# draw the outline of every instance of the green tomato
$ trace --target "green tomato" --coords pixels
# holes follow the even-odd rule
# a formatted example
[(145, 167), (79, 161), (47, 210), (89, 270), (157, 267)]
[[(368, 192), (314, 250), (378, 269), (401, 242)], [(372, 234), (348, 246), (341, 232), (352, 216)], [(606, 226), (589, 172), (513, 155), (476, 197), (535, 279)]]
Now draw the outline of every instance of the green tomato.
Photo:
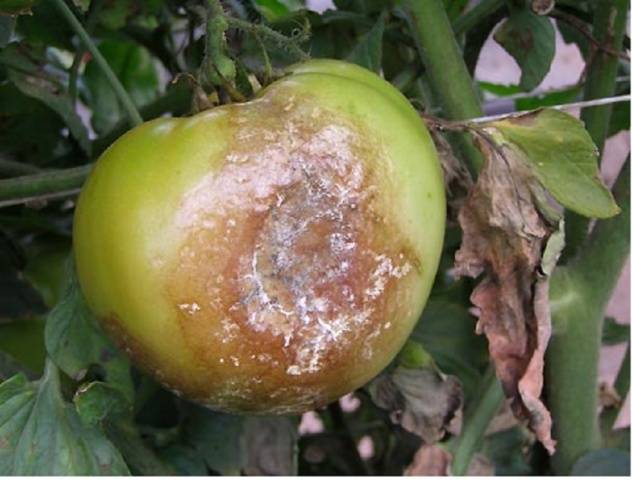
[(289, 68), (288, 75), (267, 87), (253, 101), (219, 107), (188, 118), (160, 118), (129, 131), (103, 154), (80, 195), (75, 216), (74, 245), (79, 281), (89, 305), (133, 360), (174, 392), (215, 409), (241, 413), (296, 413), (321, 406), (365, 384), (382, 370), (401, 349), (423, 309), (435, 275), (441, 251), (445, 218), (445, 199), (440, 166), (431, 138), (416, 112), (396, 89), (366, 69), (338, 61), (314, 60)]

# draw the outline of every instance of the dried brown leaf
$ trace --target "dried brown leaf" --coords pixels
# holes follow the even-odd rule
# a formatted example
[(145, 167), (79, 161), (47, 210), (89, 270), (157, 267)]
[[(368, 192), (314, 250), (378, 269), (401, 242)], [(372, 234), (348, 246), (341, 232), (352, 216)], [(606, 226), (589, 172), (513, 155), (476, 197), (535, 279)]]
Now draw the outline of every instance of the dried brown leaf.
[(380, 407), (390, 411), (392, 422), (399, 424), (407, 430), (419, 436), (427, 443), (435, 443), (445, 435), (446, 429), (462, 405), (463, 397), (461, 386), (456, 377), (442, 375), (432, 368), (414, 369), (399, 367), (391, 374), (384, 374), (380, 376), (371, 384), (370, 389), (374, 402)]
[(451, 454), (442, 448), (436, 445), (431, 445), (425, 444), (417, 451), (411, 464), (405, 470), (403, 475), (410, 476), (445, 476), (449, 475), (449, 469), (452, 459)]
[(454, 222), (459, 211), (473, 182), (471, 177), (463, 162), (457, 158), (449, 142), (441, 132), (435, 129), (429, 129), (440, 160), (448, 202), (448, 218)]
[(549, 452), (553, 454), (555, 442), (550, 437), (551, 421), (550, 414), (540, 399), (542, 388), (544, 353), (550, 336), (551, 326), (548, 298), (548, 279), (541, 269), (542, 256), (549, 238), (560, 227), (550, 221), (550, 210), (545, 216), (541, 212), (543, 190), (529, 168), (509, 145), (499, 147), (483, 141), (481, 148), (487, 159), (475, 186), (471, 190), (459, 214), (459, 222), (463, 231), (463, 240), (460, 250), (456, 253), (455, 272), (456, 276), (484, 277), (474, 291), (470, 299), (480, 312), (476, 332), (486, 334), (489, 341), (489, 348), (505, 393), (512, 401), (512, 408), (517, 417), (528, 419), (530, 427)]

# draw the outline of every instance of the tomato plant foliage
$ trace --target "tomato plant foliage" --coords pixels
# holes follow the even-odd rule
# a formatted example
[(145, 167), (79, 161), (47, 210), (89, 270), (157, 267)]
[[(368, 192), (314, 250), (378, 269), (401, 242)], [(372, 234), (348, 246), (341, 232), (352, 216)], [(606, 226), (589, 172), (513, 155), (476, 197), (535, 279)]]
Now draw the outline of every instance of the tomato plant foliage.
[[(630, 329), (603, 315), (629, 248), (629, 157), (611, 192), (600, 177), (599, 159), (605, 137), (629, 130), (629, 101), (581, 109), (581, 119), (549, 106), (629, 94), (629, 39), (624, 33), (628, 7), (625, 1), (379, 0), (216, 0), (208, 1), (0, 0), (0, 475), (402, 474), (629, 474), (629, 429), (612, 429), (629, 387), (629, 366), (625, 362), (613, 386), (601, 389), (602, 408), (598, 410), (597, 357), (600, 345), (629, 344)], [(77, 194), (98, 156), (138, 121), (167, 116), (187, 116), (225, 104), (251, 100), (259, 90), (285, 75), (287, 67), (310, 58), (330, 58), (355, 63), (382, 76), (408, 98), (430, 128), (441, 159), (449, 204), (444, 246), (430, 298), (403, 350), (381, 374), (346, 398), (307, 415), (269, 416), (228, 415), (203, 408), (160, 386), (112, 343), (87, 305), (77, 281), (72, 252), (73, 213)], [(556, 33), (577, 46), (586, 64), (584, 76), (561, 91), (541, 88), (555, 57)], [(485, 41), (496, 40), (521, 70), (518, 84), (504, 85), (471, 79)], [(589, 233), (589, 219), (598, 219)]]

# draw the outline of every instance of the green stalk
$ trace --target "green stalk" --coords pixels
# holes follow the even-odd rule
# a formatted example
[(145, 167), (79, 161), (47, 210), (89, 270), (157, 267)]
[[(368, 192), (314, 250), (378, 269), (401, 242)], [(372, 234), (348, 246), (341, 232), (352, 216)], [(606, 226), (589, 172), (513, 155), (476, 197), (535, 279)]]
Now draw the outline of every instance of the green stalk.
[(0, 176), (26, 175), (39, 172), (40, 168), (29, 164), (7, 159), (0, 158)]
[(79, 188), (85, 180), (93, 165), (89, 164), (83, 166), (61, 170), (42, 173), (0, 180), (0, 205), (3, 200), (8, 200), (25, 199)]
[(630, 165), (629, 157), (613, 189), (617, 201), (623, 211), (615, 217), (598, 223), (589, 240), (580, 250), (575, 261), (565, 267), (557, 268), (552, 278), (550, 294), (553, 319), (553, 336), (547, 352), (546, 369), (548, 402), (553, 418), (553, 435), (557, 442), (557, 451), (551, 461), (557, 474), (568, 474), (576, 460), (584, 453), (599, 446), (600, 440), (597, 417), (598, 393), (598, 364), (604, 312), (629, 253), (630, 229)]
[(452, 467), (452, 474), (456, 476), (466, 475), (472, 458), (480, 444), (490, 422), (497, 412), (502, 404), (504, 396), (500, 383), (496, 377), (493, 365), (490, 365), (484, 379), (479, 398), (479, 401), (474, 403), (466, 413), (463, 424), (463, 430), (458, 438), (454, 452)]
[[(453, 120), (463, 120), (482, 116), (483, 112), (471, 78), (457, 43), (442, 0), (403, 0), (402, 4), (406, 12), (409, 26), (425, 69), (428, 81), (435, 97), (446, 117)], [(483, 157), (474, 146), (470, 137), (461, 137), (464, 144), (461, 149), (466, 155), (470, 169), (474, 172), (479, 171), (483, 163)]]
[(142, 119), (131, 98), (127, 93), (105, 59), (81, 24), (63, 0), (51, 0), (62, 15), (82, 41), (86, 49), (91, 53), (94, 60), (99, 66), (125, 109), (133, 126), (142, 124)]
[[(603, 0), (594, 10), (593, 36), (598, 43), (606, 46), (614, 52), (620, 52), (625, 31), (629, 0)], [(620, 59), (616, 56), (602, 50), (596, 50), (590, 62), (584, 90), (584, 100), (590, 100), (609, 97), (615, 95), (617, 71)], [(581, 113), (581, 118), (599, 151), (602, 155), (609, 128), (612, 109), (612, 104), (594, 107), (584, 108)], [(588, 233), (589, 220), (576, 214), (569, 213), (566, 220), (566, 239), (565, 258), (572, 258), (586, 238)]]
[(453, 29), (456, 36), (460, 35), (475, 27), (478, 24), (486, 18), (494, 13), (505, 4), (505, 0), (482, 0), (481, 2), (455, 20), (453, 24)]

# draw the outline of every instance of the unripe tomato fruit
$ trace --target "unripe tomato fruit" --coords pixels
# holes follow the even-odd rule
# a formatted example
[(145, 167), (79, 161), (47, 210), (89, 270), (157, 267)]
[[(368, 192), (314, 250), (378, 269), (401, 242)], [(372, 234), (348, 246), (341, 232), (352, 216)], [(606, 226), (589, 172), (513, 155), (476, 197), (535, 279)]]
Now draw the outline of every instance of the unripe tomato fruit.
[(221, 106), (188, 118), (163, 118), (145, 123), (124, 135), (103, 154), (83, 189), (76, 209), (74, 231), (76, 263), (80, 284), (90, 307), (133, 360), (174, 392), (218, 410), (243, 413), (296, 413), (324, 405), (364, 384), (382, 370), (399, 351), (421, 313), (436, 272), (442, 245), (445, 216), (445, 200), (440, 167), (430, 136), (416, 112), (397, 90), (368, 70), (338, 61), (314, 60), (289, 68), (288, 75), (267, 87), (251, 102)]

